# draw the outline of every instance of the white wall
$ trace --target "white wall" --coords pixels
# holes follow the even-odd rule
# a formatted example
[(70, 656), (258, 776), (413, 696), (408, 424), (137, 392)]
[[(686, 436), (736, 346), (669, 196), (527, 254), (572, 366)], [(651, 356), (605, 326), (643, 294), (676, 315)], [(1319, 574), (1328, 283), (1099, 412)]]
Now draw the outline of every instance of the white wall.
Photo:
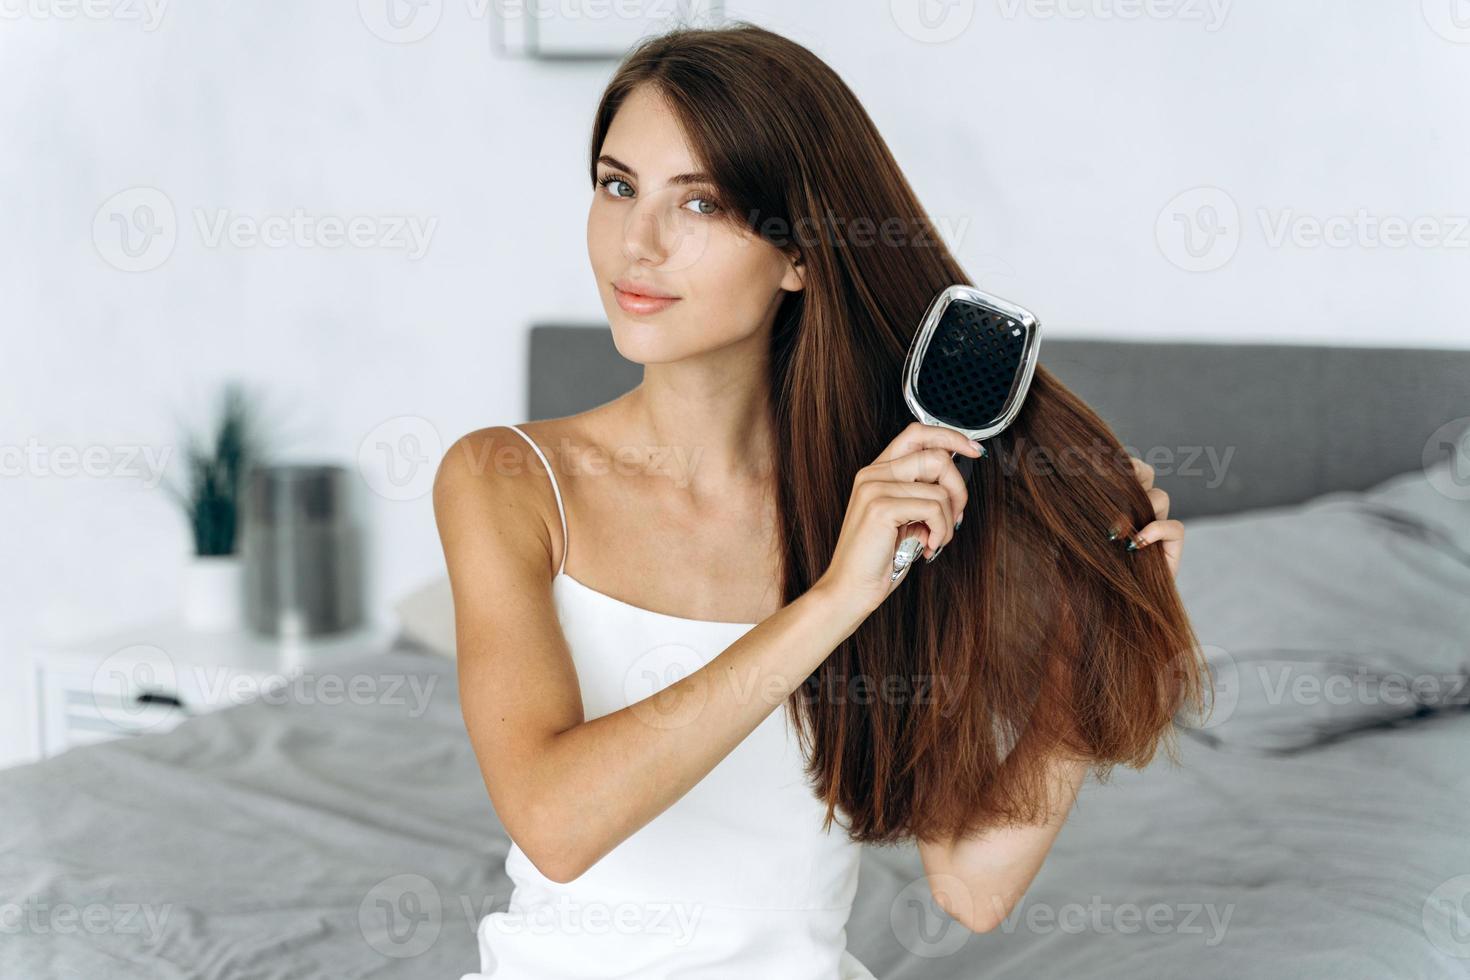
[[(219, 379), (238, 374), (264, 387), (292, 436), (285, 453), (354, 463), (365, 440), (413, 447), (400, 436), (420, 434), (425, 458), (404, 493), (363, 493), (370, 511), (375, 609), (442, 567), (426, 484), (441, 448), (472, 427), (523, 420), (524, 327), (534, 319), (597, 319), (602, 312), (585, 257), (585, 139), (610, 63), (541, 63), (494, 58), (482, 0), (442, 0), (438, 27), (415, 44), (388, 44), (366, 27), (357, 5), (204, 1), (161, 8), (158, 0), (96, 0), (82, 13), (78, 0), (0, 0), (0, 445), (9, 455), (0, 487), (4, 588), (0, 590), (0, 765), (31, 757), (33, 726), (24, 652), (32, 641), (106, 629), (173, 608), (189, 537), (169, 498), (123, 470), (129, 447), (179, 451), (173, 417), (206, 409)], [(976, 281), (1038, 310), (1053, 334), (1467, 347), (1470, 187), (1463, 93), (1470, 89), (1470, 27), (1457, 29), (1450, 0), (1416, 3), (1153, 0), (1142, 18), (1140, 0), (1082, 0), (930, 4), (956, 18), (926, 29), (906, 4), (731, 0), (726, 11), (796, 37), (825, 57), (856, 90)], [(397, 248), (209, 245), (195, 215), (258, 220), (299, 208), (312, 217), (405, 216), (432, 230), (421, 258)], [(107, 220), (141, 202), (175, 209), (177, 240), (161, 265), (132, 273)], [(1421, 219), (1417, 243), (1389, 248), (1354, 230), (1343, 248), (1304, 240), (1313, 223), (1363, 212), (1366, 221)], [(14, 454), (25, 446), (95, 448), (112, 460), (100, 475), (71, 475)], [(1222, 228), (1193, 258), (1180, 237), (1190, 222)], [(1273, 245), (1268, 233), (1284, 211), (1299, 238)]]

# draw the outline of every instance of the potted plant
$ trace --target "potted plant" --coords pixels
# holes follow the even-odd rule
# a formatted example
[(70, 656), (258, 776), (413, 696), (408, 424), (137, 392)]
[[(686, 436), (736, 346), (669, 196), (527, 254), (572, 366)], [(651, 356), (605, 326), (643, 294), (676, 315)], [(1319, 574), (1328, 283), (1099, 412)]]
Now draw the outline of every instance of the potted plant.
[(212, 432), (205, 440), (185, 432), (187, 481), (181, 489), (165, 483), (167, 489), (182, 506), (192, 532), (194, 547), (182, 573), (182, 618), (188, 627), (208, 631), (238, 630), (244, 627), (243, 565), (236, 543), (248, 470), (262, 460), (263, 454), (250, 401), (239, 382), (228, 382), (223, 390), (220, 411)]

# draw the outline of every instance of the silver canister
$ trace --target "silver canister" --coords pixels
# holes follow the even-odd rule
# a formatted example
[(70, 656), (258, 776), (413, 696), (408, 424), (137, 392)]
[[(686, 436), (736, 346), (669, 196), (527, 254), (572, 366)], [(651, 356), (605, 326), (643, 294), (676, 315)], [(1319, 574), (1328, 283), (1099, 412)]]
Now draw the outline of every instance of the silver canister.
[(363, 551), (360, 525), (355, 517), (348, 469), (330, 464), (274, 464), (254, 467), (249, 475), (241, 528), (247, 623), (255, 633), (287, 639), (320, 636), (351, 629), (363, 623)]

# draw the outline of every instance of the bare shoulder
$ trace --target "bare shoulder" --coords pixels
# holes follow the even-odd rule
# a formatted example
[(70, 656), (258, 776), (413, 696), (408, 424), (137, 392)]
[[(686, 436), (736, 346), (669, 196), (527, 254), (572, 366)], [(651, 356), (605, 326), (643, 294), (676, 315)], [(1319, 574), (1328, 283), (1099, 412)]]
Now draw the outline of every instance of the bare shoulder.
[[(506, 494), (525, 482), (505, 478), (519, 475), (524, 469), (524, 457), (536, 458), (534, 452), (524, 438), (506, 424), (477, 429), (460, 436), (445, 452), (439, 464), (435, 482), (436, 504), (438, 495), (454, 493), (464, 489), (478, 488), (483, 492)], [(532, 431), (540, 423), (522, 423), (519, 427), (533, 438), (538, 438)]]
[(530, 468), (541, 465), (527, 441), (508, 426), (489, 426), (463, 434), (447, 449), (438, 466), (433, 486), (434, 512), (453, 577), (454, 551), (472, 550), (486, 561), (539, 557), (549, 568), (551, 544), (544, 503), (540, 498), (544, 482), (524, 479)]
[(569, 478), (576, 467), (565, 466), (564, 454), (579, 452), (598, 441), (603, 407), (576, 415), (523, 423), (516, 426), (537, 445), (535, 449), (522, 435), (507, 425), (487, 426), (464, 434), (447, 449), (437, 469), (433, 489), (434, 510), (446, 551), (463, 535), (482, 540), (491, 535), (497, 540), (475, 550), (496, 549), (483, 560), (513, 560), (517, 563), (529, 553), (536, 563), (552, 570), (559, 565), (560, 520), (555, 497), (544, 474), (548, 463), (556, 474), (559, 488), (564, 496), (575, 481)]

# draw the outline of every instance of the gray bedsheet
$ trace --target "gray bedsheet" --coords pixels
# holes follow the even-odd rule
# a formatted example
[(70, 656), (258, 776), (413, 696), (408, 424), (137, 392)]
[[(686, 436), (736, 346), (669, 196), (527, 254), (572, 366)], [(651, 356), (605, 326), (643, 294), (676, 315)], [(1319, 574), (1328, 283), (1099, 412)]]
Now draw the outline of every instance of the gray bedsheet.
[[(37, 922), (0, 936), (0, 978), (245, 978), (456, 977), (474, 961), (473, 933), (460, 914), (459, 895), (474, 903), (504, 903), (510, 889), (500, 870), (508, 841), (490, 808), (460, 720), (452, 662), (428, 654), (399, 650), (316, 672), (295, 696), (246, 704), (189, 720), (171, 732), (77, 748), (42, 763), (0, 772), (0, 903), (23, 903)], [(335, 675), (372, 694), (353, 698), (320, 682)], [(443, 910), (414, 908), (418, 893), (443, 895)], [(387, 928), (413, 929), (422, 949)], [(90, 913), (98, 929), (80, 924)]]
[[(474, 923), (509, 898), (502, 866), (508, 840), (490, 808), (459, 717), (452, 662), (402, 649), (338, 669), (371, 678), (376, 700), (328, 705), (306, 695), (283, 704), (252, 703), (189, 721), (171, 733), (76, 749), (47, 763), (0, 772), (0, 978), (455, 978), (476, 966)], [(868, 850), (848, 946), (884, 978), (1177, 977), (1321, 977), (1333, 980), (1464, 976), (1467, 966), (1445, 925), (1455, 877), (1470, 872), (1465, 810), (1470, 713), (1452, 712), (1358, 734), (1289, 758), (1256, 757), (1181, 739), (1182, 767), (1161, 760), (1142, 772), (1119, 769), (1107, 785), (1090, 782), (1042, 871), (1010, 921), (988, 934), (970, 934), (933, 910), (913, 848)]]

